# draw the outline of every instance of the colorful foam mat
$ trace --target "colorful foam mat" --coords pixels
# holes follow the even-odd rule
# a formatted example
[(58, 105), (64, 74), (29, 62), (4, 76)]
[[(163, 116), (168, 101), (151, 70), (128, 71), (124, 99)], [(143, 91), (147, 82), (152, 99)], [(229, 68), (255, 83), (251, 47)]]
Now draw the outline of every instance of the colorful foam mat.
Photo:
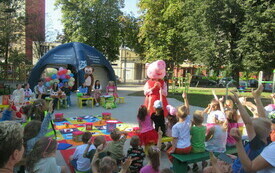
[[(79, 142), (73, 141), (73, 135), (72, 133), (76, 131), (90, 132), (93, 134), (93, 138), (97, 136), (101, 135), (105, 136), (106, 140), (110, 142), (111, 139), (109, 135), (110, 134), (107, 130), (107, 124), (105, 120), (103, 120), (101, 116), (82, 116), (82, 122), (77, 121), (78, 117), (70, 118), (64, 118), (63, 121), (54, 121), (55, 128), (58, 142), (65, 142), (74, 146), (81, 145), (82, 143), (83, 142)], [(134, 127), (126, 123), (117, 120), (116, 124), (116, 128), (117, 128), (122, 131), (128, 131), (128, 137), (132, 137), (132, 136), (136, 135), (136, 133), (132, 131)], [(87, 130), (86, 127), (86, 123), (90, 123), (94, 124), (92, 130)], [(112, 118), (112, 120), (116, 120), (114, 119)]]

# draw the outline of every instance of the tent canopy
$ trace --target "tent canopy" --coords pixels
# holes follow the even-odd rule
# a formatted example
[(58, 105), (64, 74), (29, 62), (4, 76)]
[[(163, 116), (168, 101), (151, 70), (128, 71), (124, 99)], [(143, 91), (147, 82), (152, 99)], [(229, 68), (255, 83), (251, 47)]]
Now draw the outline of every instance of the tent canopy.
[(41, 77), (41, 75), (46, 68), (49, 67), (65, 66), (69, 69), (75, 74), (77, 87), (85, 81), (84, 76), (84, 68), (88, 65), (94, 67), (96, 72), (94, 74), (95, 80), (99, 78), (104, 87), (109, 80), (116, 81), (115, 73), (108, 60), (97, 50), (95, 48), (85, 44), (76, 42), (71, 43), (67, 43), (56, 47), (45, 54), (37, 63), (32, 70), (30, 74), (29, 81), (30, 87), (33, 89), (35, 85), (37, 85), (38, 81)]

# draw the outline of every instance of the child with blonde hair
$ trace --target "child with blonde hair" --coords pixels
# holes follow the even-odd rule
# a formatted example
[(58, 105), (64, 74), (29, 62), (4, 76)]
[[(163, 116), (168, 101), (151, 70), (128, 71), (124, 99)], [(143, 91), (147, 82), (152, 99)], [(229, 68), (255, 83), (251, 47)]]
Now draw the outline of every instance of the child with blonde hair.
[(191, 152), (192, 146), (191, 148), (190, 135), (190, 128), (191, 124), (189, 112), (189, 105), (186, 93), (184, 93), (183, 92), (182, 97), (184, 100), (185, 104), (179, 107), (177, 112), (176, 115), (178, 117), (179, 121), (173, 126), (172, 131), (172, 135), (173, 139), (172, 146), (167, 152), (170, 160), (172, 163), (172, 158), (174, 158), (170, 155), (173, 153), (180, 154), (187, 154)]
[(234, 138), (230, 136), (230, 130), (233, 128), (237, 128), (239, 127), (238, 122), (238, 118), (237, 111), (233, 109), (231, 110), (229, 110), (225, 111), (225, 112), (227, 119), (228, 122), (227, 127), (228, 127), (227, 130), (228, 135), (227, 138), (227, 144), (225, 144), (229, 147), (235, 146), (236, 142)]

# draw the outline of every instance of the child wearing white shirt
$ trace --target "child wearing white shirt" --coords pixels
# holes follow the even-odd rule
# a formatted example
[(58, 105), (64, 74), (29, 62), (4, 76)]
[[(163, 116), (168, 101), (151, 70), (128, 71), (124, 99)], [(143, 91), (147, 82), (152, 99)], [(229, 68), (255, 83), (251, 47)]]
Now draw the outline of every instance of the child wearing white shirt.
[(179, 107), (177, 112), (176, 115), (177, 116), (179, 120), (172, 128), (172, 136), (173, 138), (172, 147), (167, 151), (169, 159), (172, 162), (173, 157), (171, 155), (172, 153), (181, 154), (187, 154), (191, 152), (192, 146), (191, 148), (190, 135), (190, 128), (191, 124), (189, 112), (189, 104), (187, 98), (187, 96), (184, 92), (182, 95), (185, 103), (186, 104)]
[[(74, 153), (70, 158), (70, 162), (73, 167), (78, 171), (85, 172), (89, 171), (91, 167), (90, 166), (90, 159), (88, 158), (84, 158), (83, 155), (85, 150), (88, 145), (89, 144), (87, 144), (89, 140), (92, 136), (93, 135), (89, 132), (85, 132), (82, 137), (82, 140), (84, 144), (77, 147)], [(90, 148), (87, 150), (89, 151), (93, 149), (96, 149), (94, 145), (90, 145)]]

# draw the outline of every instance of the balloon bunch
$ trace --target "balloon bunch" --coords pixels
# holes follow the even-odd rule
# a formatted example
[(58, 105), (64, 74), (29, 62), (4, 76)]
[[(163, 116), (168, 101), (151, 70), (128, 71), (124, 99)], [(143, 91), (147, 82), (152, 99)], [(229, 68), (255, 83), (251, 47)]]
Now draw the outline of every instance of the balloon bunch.
[(67, 82), (68, 82), (68, 84), (71, 88), (74, 84), (75, 80), (73, 77), (74, 77), (74, 74), (70, 72), (72, 71), (66, 69), (62, 67), (60, 67), (59, 70), (53, 69), (50, 72), (46, 73), (46, 79), (45, 77), (46, 84), (45, 82), (46, 87), (50, 87), (53, 83), (58, 83), (59, 87), (63, 87), (64, 83)]

